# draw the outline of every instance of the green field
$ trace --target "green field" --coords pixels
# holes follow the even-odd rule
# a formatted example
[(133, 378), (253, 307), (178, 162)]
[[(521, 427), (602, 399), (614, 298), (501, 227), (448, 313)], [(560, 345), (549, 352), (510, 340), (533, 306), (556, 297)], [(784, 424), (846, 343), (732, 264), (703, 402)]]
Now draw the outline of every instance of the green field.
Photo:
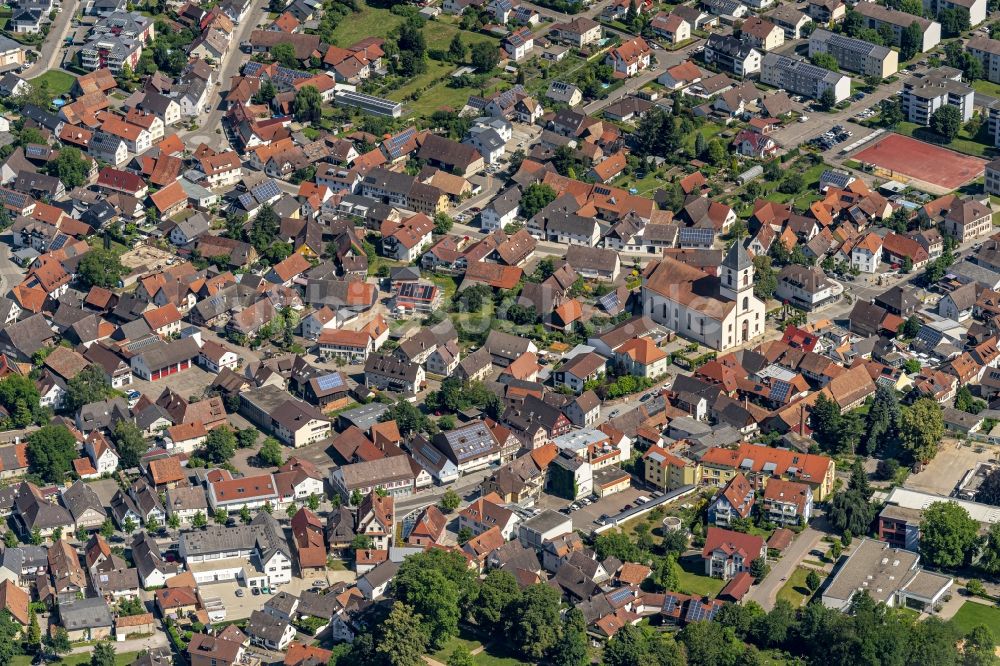
[[(777, 594), (777, 599), (783, 599), (789, 602), (793, 608), (797, 608), (805, 604), (812, 595), (806, 584), (806, 578), (811, 569), (800, 566), (796, 568), (785, 584)], [(816, 572), (821, 575), (821, 581), (824, 574), (820, 572)]]
[(441, 649), (429, 655), (433, 660), (445, 664), (455, 648), (464, 647), (471, 652), (481, 650), (473, 656), (473, 663), (477, 666), (529, 666), (528, 662), (523, 662), (515, 657), (494, 650), (492, 646), (482, 649), (482, 643), (478, 640), (467, 635), (450, 638)]
[(974, 81), (971, 85), (975, 91), (991, 96), (1000, 98), (1000, 85), (984, 79), (979, 79)]
[(979, 625), (984, 625), (991, 629), (997, 638), (1000, 639), (1000, 608), (971, 601), (966, 601), (951, 620), (952, 625), (964, 635)]
[[(90, 651), (78, 654), (65, 655), (60, 661), (52, 663), (68, 666), (78, 666), (90, 663), (91, 654)], [(116, 654), (115, 666), (128, 666), (133, 663), (140, 653), (136, 652)], [(12, 666), (28, 666), (32, 663), (33, 657), (28, 655), (16, 655), (11, 662)]]
[(978, 133), (974, 136), (970, 135), (963, 126), (956, 138), (949, 143), (941, 143), (940, 137), (928, 128), (909, 122), (903, 122), (894, 129), (897, 133), (934, 144), (944, 146), (961, 153), (979, 157), (989, 157), (996, 152), (989, 135), (988, 122), (983, 122)]
[(704, 562), (699, 555), (680, 557), (679, 563), (681, 568), (679, 574), (678, 591), (682, 593), (714, 597), (725, 587), (726, 581), (704, 575)]
[(58, 70), (51, 70), (31, 80), (32, 83), (46, 83), (50, 92), (55, 97), (69, 92), (73, 85), (76, 79), (72, 74)]

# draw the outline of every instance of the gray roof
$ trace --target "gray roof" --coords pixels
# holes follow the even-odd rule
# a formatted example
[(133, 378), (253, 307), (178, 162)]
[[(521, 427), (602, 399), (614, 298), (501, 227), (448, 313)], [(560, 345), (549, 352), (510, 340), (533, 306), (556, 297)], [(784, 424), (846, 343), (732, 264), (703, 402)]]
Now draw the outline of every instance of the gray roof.
[(266, 561), (272, 552), (279, 551), (291, 559), (291, 552), (281, 527), (271, 515), (265, 512), (259, 512), (249, 525), (240, 525), (229, 527), (214, 525), (199, 531), (182, 533), (181, 539), (185, 553), (192, 555), (210, 555), (241, 550), (245, 551), (256, 550), (261, 551), (261, 559)]
[[(919, 554), (892, 547), (888, 544), (880, 541), (864, 538), (837, 573), (823, 594), (824, 598), (848, 601), (860, 590), (866, 590), (876, 602), (885, 602), (892, 598), (896, 593), (910, 585), (921, 570), (918, 566)], [(951, 578), (939, 575), (936, 582), (939, 589), (950, 584)]]
[(59, 605), (59, 613), (62, 624), (69, 631), (108, 627), (112, 627), (112, 618), (110, 610), (103, 598), (86, 598), (70, 600)]
[(82, 515), (88, 510), (92, 510), (103, 516), (107, 515), (96, 492), (87, 484), (80, 479), (64, 491), (62, 495), (62, 500), (75, 520), (79, 520)]
[(21, 520), (29, 531), (36, 528), (44, 530), (71, 526), (75, 523), (69, 511), (60, 505), (50, 503), (43, 498), (39, 490), (31, 484), (25, 482), (20, 485), (15, 504), (16, 511)]
[(257, 638), (277, 644), (283, 636), (289, 624), (287, 621), (281, 620), (260, 610), (255, 610), (251, 615), (249, 621), (246, 626), (246, 630), (249, 635)]

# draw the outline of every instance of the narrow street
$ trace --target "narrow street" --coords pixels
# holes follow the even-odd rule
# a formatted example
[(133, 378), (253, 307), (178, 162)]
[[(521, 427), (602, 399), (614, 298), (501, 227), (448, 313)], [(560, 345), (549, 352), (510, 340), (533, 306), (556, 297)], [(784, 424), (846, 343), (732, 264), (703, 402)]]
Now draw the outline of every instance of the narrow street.
[(64, 1), (51, 25), (49, 32), (42, 44), (36, 49), (40, 55), (34, 64), (23, 72), (22, 78), (29, 80), (51, 70), (59, 69), (63, 52), (63, 46), (70, 29), (72, 20), (78, 9), (79, 0), (64, 0)]
[(801, 561), (820, 541), (824, 533), (819, 531), (810, 525), (801, 532), (776, 562), (771, 565), (771, 571), (761, 583), (751, 588), (746, 598), (758, 602), (766, 610), (770, 610), (775, 604), (777, 595)]

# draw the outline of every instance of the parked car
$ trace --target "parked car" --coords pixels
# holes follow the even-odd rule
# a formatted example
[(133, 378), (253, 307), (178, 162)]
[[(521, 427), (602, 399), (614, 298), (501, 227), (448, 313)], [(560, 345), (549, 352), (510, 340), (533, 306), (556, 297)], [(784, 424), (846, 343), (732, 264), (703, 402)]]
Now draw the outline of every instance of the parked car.
[(244, 589), (240, 588), (237, 588), (235, 592), (236, 596), (238, 597), (242, 597), (246, 594), (245, 593)]

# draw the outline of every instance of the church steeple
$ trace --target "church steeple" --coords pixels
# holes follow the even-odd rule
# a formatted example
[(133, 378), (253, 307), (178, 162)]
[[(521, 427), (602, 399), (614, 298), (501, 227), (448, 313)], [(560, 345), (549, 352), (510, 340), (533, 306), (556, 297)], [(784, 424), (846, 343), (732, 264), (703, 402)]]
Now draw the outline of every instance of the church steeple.
[(754, 275), (754, 269), (751, 257), (741, 242), (737, 241), (733, 243), (722, 263), (722, 269), (720, 289), (720, 296), (730, 300), (737, 301), (737, 307), (739, 311), (746, 310), (745, 299), (753, 289)]

